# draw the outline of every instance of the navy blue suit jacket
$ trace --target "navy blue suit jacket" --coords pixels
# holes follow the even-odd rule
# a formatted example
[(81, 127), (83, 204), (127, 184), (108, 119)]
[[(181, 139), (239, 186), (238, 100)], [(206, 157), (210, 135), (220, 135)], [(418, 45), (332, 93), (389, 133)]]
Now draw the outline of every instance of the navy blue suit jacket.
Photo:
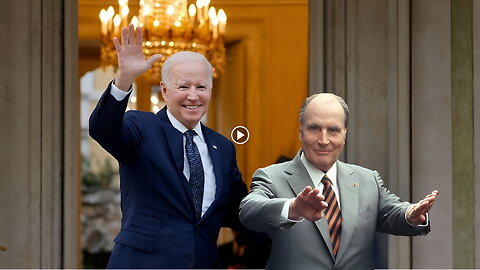
[(238, 214), (238, 207), (242, 198), (248, 193), (237, 166), (235, 149), (233, 144), (220, 134), (202, 125), (202, 129), (213, 165), (216, 182), (216, 191), (215, 200), (200, 220), (196, 220), (190, 185), (183, 173), (184, 156), (183, 134), (173, 127), (166, 114), (166, 106), (156, 114), (147, 112), (133, 111), (125, 112), (128, 100), (117, 101), (110, 93), (111, 83), (100, 100), (90, 118), (90, 136), (118, 160), (120, 167), (120, 176), (122, 223), (121, 231), (115, 239), (116, 242), (107, 268), (218, 268), (218, 260), (216, 243), (220, 227), (239, 227)]

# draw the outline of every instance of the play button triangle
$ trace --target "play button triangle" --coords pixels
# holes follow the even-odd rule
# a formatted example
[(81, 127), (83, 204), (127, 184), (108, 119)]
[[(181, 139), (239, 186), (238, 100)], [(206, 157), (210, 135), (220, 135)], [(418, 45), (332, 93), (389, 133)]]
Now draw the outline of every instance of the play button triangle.
[(237, 130), (236, 139), (238, 140), (245, 136), (245, 134)]

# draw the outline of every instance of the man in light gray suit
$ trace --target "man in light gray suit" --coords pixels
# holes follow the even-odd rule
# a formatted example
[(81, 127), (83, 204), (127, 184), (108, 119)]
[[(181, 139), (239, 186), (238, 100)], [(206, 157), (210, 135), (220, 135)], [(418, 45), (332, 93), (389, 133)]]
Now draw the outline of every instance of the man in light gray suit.
[(306, 99), (300, 111), (300, 138), (303, 147), (292, 161), (259, 169), (254, 174), (250, 192), (242, 201), (240, 207), (240, 218), (242, 223), (252, 230), (268, 233), (272, 240), (272, 248), (266, 269), (373, 269), (373, 252), (375, 231), (408, 236), (427, 234), (430, 230), (428, 213), (438, 194), (437, 189), (415, 204), (404, 202), (386, 188), (379, 174), (375, 171), (339, 161), (338, 158), (345, 143), (349, 114), (348, 107), (343, 99), (333, 94), (324, 93), (314, 95)]

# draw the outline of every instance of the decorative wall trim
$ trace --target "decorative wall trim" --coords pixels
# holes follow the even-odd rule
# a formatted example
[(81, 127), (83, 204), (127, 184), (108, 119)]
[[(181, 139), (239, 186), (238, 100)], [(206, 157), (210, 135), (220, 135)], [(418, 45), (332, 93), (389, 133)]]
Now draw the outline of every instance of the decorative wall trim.
[(63, 12), (63, 48), (64, 52), (63, 63), (63, 87), (64, 91), (63, 96), (64, 111), (63, 116), (63, 191), (63, 211), (62, 268), (82, 268), (80, 237), (81, 230), (80, 223), (81, 192), (80, 151), (80, 98), (78, 64), (78, 0), (72, 0), (70, 1), (64, 1)]
[(415, 203), (436, 188), (440, 191), (440, 195), (430, 213), (432, 220), (430, 233), (424, 237), (412, 237), (412, 268), (445, 268), (449, 269), (453, 267), (452, 248), (453, 236), (452, 181), (452, 118), (451, 43), (451, 0), (423, 0), (410, 2), (411, 6), (411, 74), (411, 124), (412, 181), (411, 185), (412, 199)]
[[(475, 202), (475, 217), (474, 224), (479, 224), (480, 224), (480, 198), (476, 196), (480, 196), (480, 119), (480, 1), (473, 1), (473, 62), (473, 67), (474, 75), (473, 73), (474, 99), (474, 123), (474, 167), (475, 173), (474, 177), (475, 181), (475, 193), (476, 197)], [(480, 268), (480, 231), (478, 230), (479, 226), (477, 225), (475, 232), (475, 268)]]
[(475, 235), (475, 226), (473, 226), (475, 218), (475, 189), (474, 166), (474, 148), (473, 103), (474, 99), (473, 90), (473, 33), (472, 29), (473, 15), (472, 11), (473, 7), (472, 0), (451, 1), (451, 16), (452, 26), (451, 30), (452, 44), (452, 151), (453, 173), (452, 177), (453, 185), (453, 236), (453, 268), (475, 268), (475, 239), (471, 236)]
[[(410, 30), (410, 2), (402, 0), (388, 0), (388, 71), (388, 87), (389, 91), (388, 98), (388, 151), (389, 155), (388, 162), (388, 170), (389, 188), (392, 190), (405, 201), (411, 201), (411, 141), (410, 137), (411, 131), (410, 110), (411, 84), (410, 67), (411, 69)], [(402, 268), (406, 269), (411, 267), (411, 238), (407, 237), (401, 237), (389, 236), (388, 241), (389, 252), (388, 253), (388, 264), (389, 268)]]

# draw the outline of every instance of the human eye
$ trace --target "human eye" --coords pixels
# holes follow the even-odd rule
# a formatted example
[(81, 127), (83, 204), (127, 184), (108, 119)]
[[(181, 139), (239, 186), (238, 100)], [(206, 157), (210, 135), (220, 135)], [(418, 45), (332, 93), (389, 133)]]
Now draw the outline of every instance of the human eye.
[(198, 85), (197, 88), (198, 90), (205, 91), (206, 89), (207, 88), (203, 85)]
[(334, 126), (333, 127), (329, 127), (328, 130), (330, 133), (340, 133), (341, 131), (342, 130), (338, 127)]
[(316, 131), (320, 129), (321, 128), (317, 125), (313, 124), (312, 125), (308, 125), (307, 128), (308, 130), (312, 131)]
[(184, 84), (178, 86), (179, 91), (180, 90), (183, 91), (188, 90), (188, 86), (186, 85), (182, 85)]

